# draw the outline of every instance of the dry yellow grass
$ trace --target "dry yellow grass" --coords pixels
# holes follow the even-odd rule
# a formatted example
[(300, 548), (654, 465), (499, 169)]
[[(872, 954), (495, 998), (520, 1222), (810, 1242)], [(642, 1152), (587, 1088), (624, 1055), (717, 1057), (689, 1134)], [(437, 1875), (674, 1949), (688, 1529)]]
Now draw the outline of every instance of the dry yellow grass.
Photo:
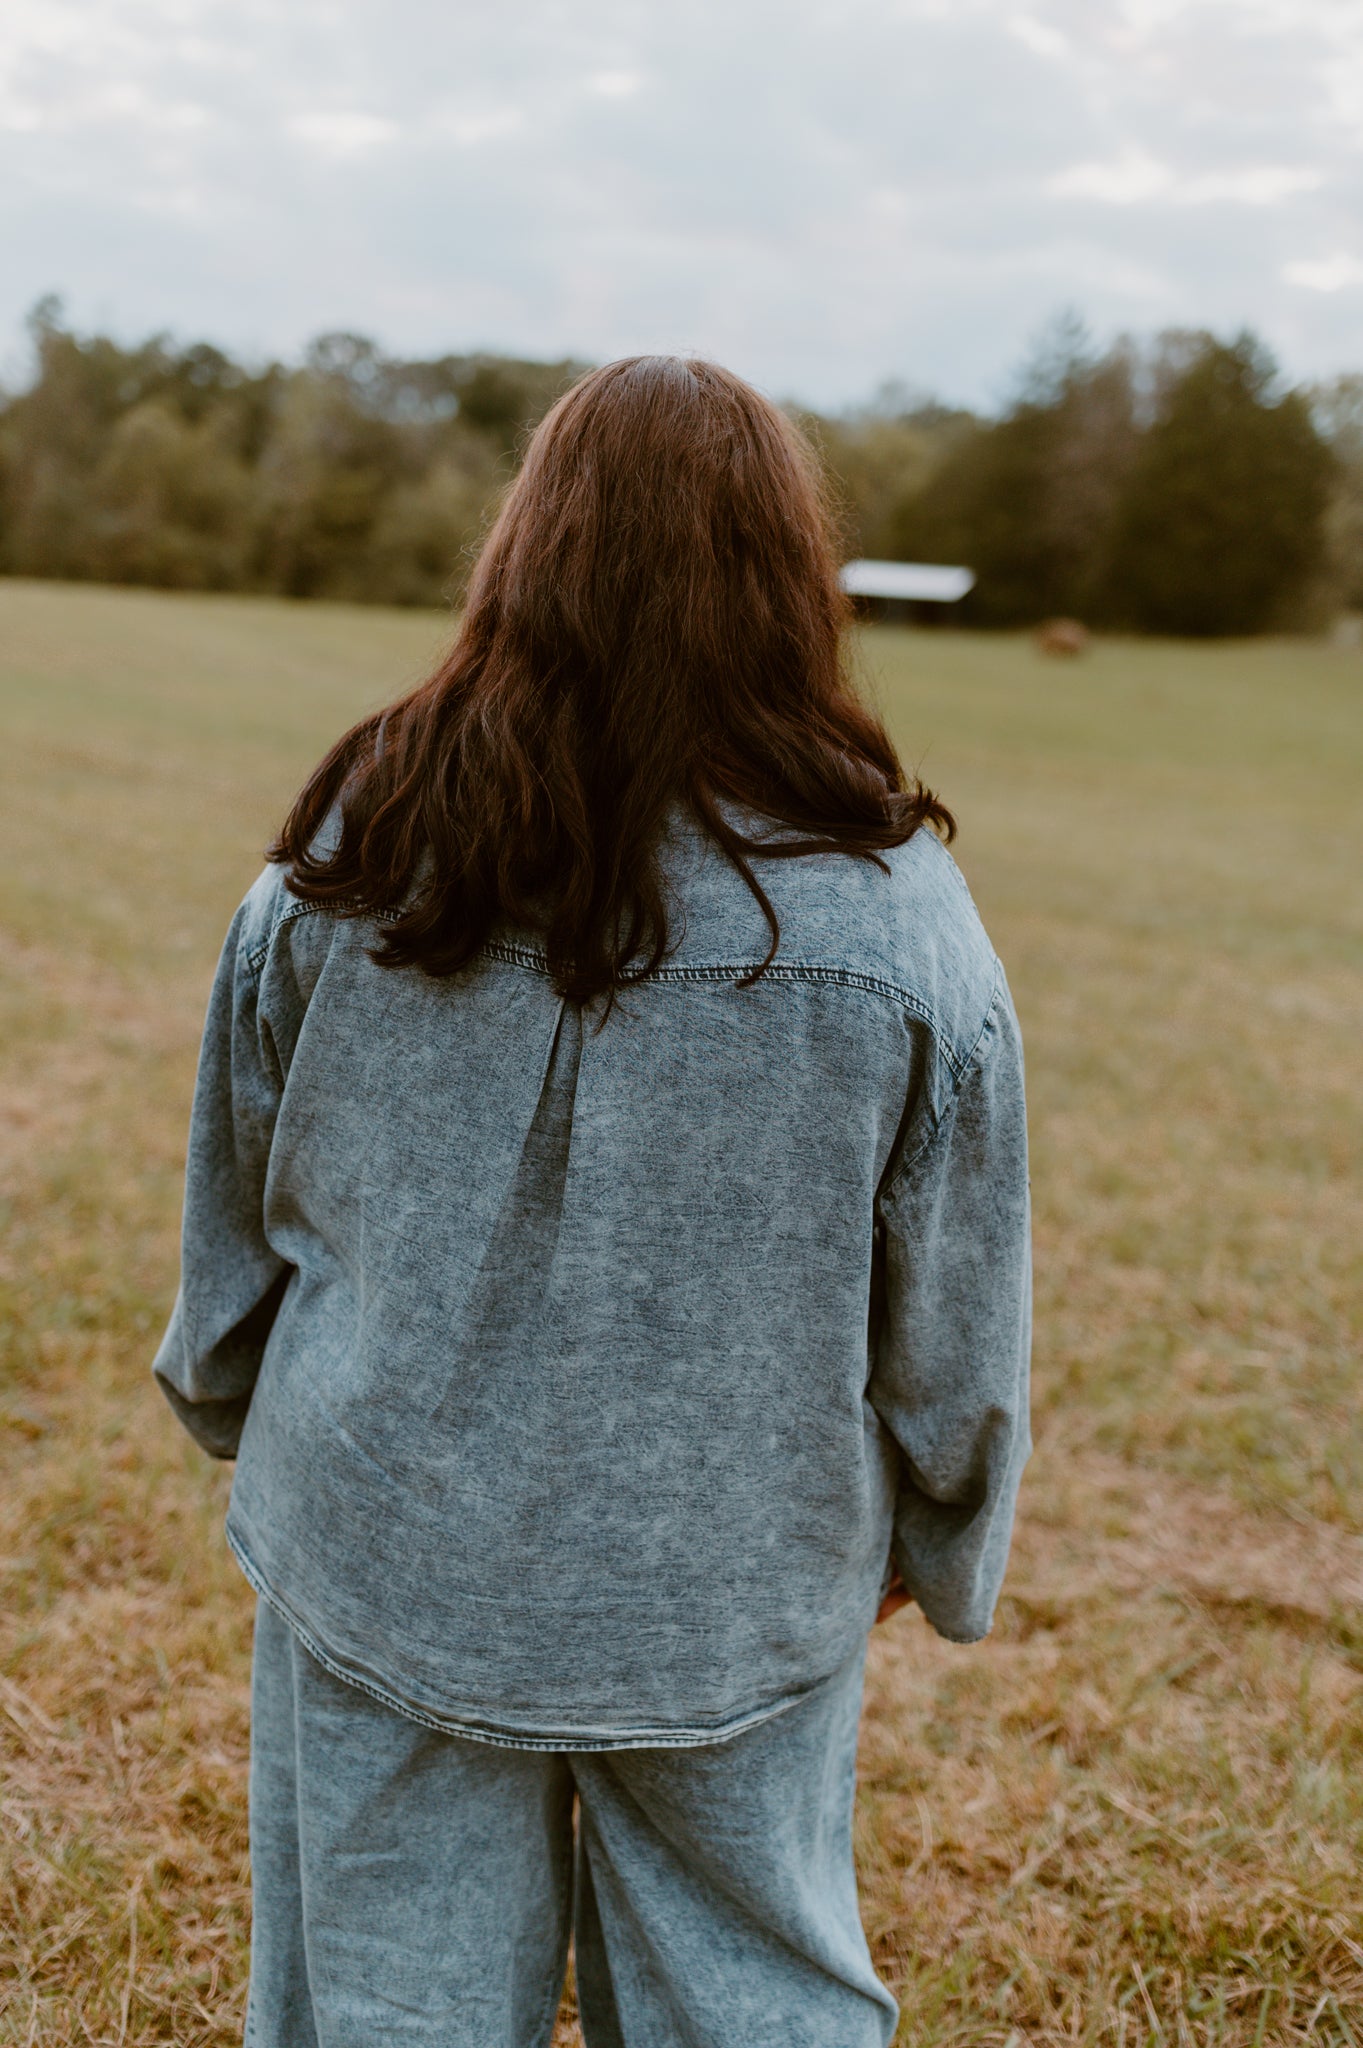
[[(1038, 1246), (1037, 1439), (1008, 1593), (991, 1643), (966, 1651), (936, 1642), (910, 1612), (877, 1635), (868, 1689), (859, 1831), (867, 1928), (904, 2006), (905, 2043), (1363, 2045), (1363, 1433), (1359, 1397), (1359, 1026), (1363, 1018), (1363, 661), (1319, 648), (1104, 647), (1059, 671), (1018, 641), (884, 632), (866, 636), (867, 661), (905, 747), (962, 813), (961, 857), (1012, 977), (1028, 1039)], [(180, 1437), (146, 1375), (173, 1284), (180, 1164), (197, 1032), (213, 954), (288, 789), (339, 723), (419, 674), (445, 630), (434, 617), (0, 583), (0, 936), (0, 1560), (5, 1594), (0, 1632), (0, 2043), (225, 2044), (239, 2038), (246, 1955), (244, 1780), (250, 1601), (220, 1538), (225, 1476)]]

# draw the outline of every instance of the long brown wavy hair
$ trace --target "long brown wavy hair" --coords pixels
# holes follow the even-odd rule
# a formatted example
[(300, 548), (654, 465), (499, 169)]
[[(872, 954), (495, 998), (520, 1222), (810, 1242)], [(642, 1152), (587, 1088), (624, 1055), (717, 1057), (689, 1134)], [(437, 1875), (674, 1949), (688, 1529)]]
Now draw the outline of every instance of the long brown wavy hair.
[(835, 850), (873, 860), (926, 824), (951, 837), (951, 813), (903, 770), (882, 724), (853, 694), (842, 663), (845, 615), (827, 506), (814, 457), (789, 420), (740, 378), (707, 361), (648, 355), (614, 362), (583, 377), (540, 423), (476, 562), (455, 644), (434, 675), (406, 697), (357, 723), (330, 751), (301, 790), (268, 857), (287, 865), (293, 893), (336, 914), (381, 919), (375, 959), (447, 977), (472, 959), (500, 921), (539, 933), (559, 992), (582, 1003), (655, 970), (671, 945), (660, 846), (671, 807), (686, 804), (750, 887), (770, 930), (770, 945), (752, 980), (775, 958), (781, 929), (752, 862)]

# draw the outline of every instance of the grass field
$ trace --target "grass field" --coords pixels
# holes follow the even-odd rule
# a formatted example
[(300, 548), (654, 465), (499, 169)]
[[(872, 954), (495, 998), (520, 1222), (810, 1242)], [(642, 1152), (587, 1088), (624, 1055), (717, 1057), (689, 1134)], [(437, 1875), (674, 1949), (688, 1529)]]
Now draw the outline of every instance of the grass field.
[[(913, 2043), (1342, 2044), (1363, 2048), (1363, 1406), (1360, 1402), (1363, 658), (1303, 644), (1099, 646), (1081, 663), (1045, 663), (1019, 640), (878, 630), (861, 656), (907, 754), (960, 813), (960, 858), (1009, 970), (1028, 1043), (1037, 1235), (1036, 1452), (996, 1635), (972, 1650), (940, 1644), (910, 1610), (877, 1634), (865, 1715), (859, 1836), (867, 1927)], [(180, 1169), (198, 1029), (216, 947), (291, 787), (342, 723), (419, 676), (448, 630), (437, 616), (0, 583), (0, 1112), (0, 1459), (1, 2043), (225, 2044), (238, 2039), (246, 1968), (245, 1777), (249, 1600), (220, 1536), (226, 1477), (179, 1435), (146, 1372), (174, 1288)]]

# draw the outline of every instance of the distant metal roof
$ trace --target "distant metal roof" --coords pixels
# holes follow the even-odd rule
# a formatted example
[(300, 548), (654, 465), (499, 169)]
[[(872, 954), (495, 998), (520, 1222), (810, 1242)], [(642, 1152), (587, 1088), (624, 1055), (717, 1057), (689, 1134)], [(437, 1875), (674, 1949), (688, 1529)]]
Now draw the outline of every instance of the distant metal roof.
[(973, 571), (964, 567), (863, 559), (845, 563), (840, 572), (841, 587), (850, 595), (935, 602), (956, 602), (972, 588), (976, 579)]

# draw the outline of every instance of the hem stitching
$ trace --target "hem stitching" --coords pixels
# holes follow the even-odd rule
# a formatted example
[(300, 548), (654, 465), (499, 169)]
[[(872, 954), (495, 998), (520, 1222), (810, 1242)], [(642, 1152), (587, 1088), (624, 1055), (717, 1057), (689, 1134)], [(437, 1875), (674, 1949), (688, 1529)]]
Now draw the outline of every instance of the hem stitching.
[(419, 1707), (341, 1665), (315, 1638), (264, 1578), (247, 1553), (239, 1535), (229, 1526), (226, 1531), (227, 1543), (250, 1586), (292, 1630), (312, 1658), (337, 1679), (368, 1695), (384, 1707), (437, 1732), (492, 1747), (547, 1752), (565, 1751), (596, 1752), (650, 1748), (697, 1748), (726, 1742), (794, 1707), (805, 1694), (797, 1694), (714, 1729), (642, 1729), (619, 1733), (594, 1734), (570, 1730), (550, 1734), (498, 1729), (439, 1715)]

